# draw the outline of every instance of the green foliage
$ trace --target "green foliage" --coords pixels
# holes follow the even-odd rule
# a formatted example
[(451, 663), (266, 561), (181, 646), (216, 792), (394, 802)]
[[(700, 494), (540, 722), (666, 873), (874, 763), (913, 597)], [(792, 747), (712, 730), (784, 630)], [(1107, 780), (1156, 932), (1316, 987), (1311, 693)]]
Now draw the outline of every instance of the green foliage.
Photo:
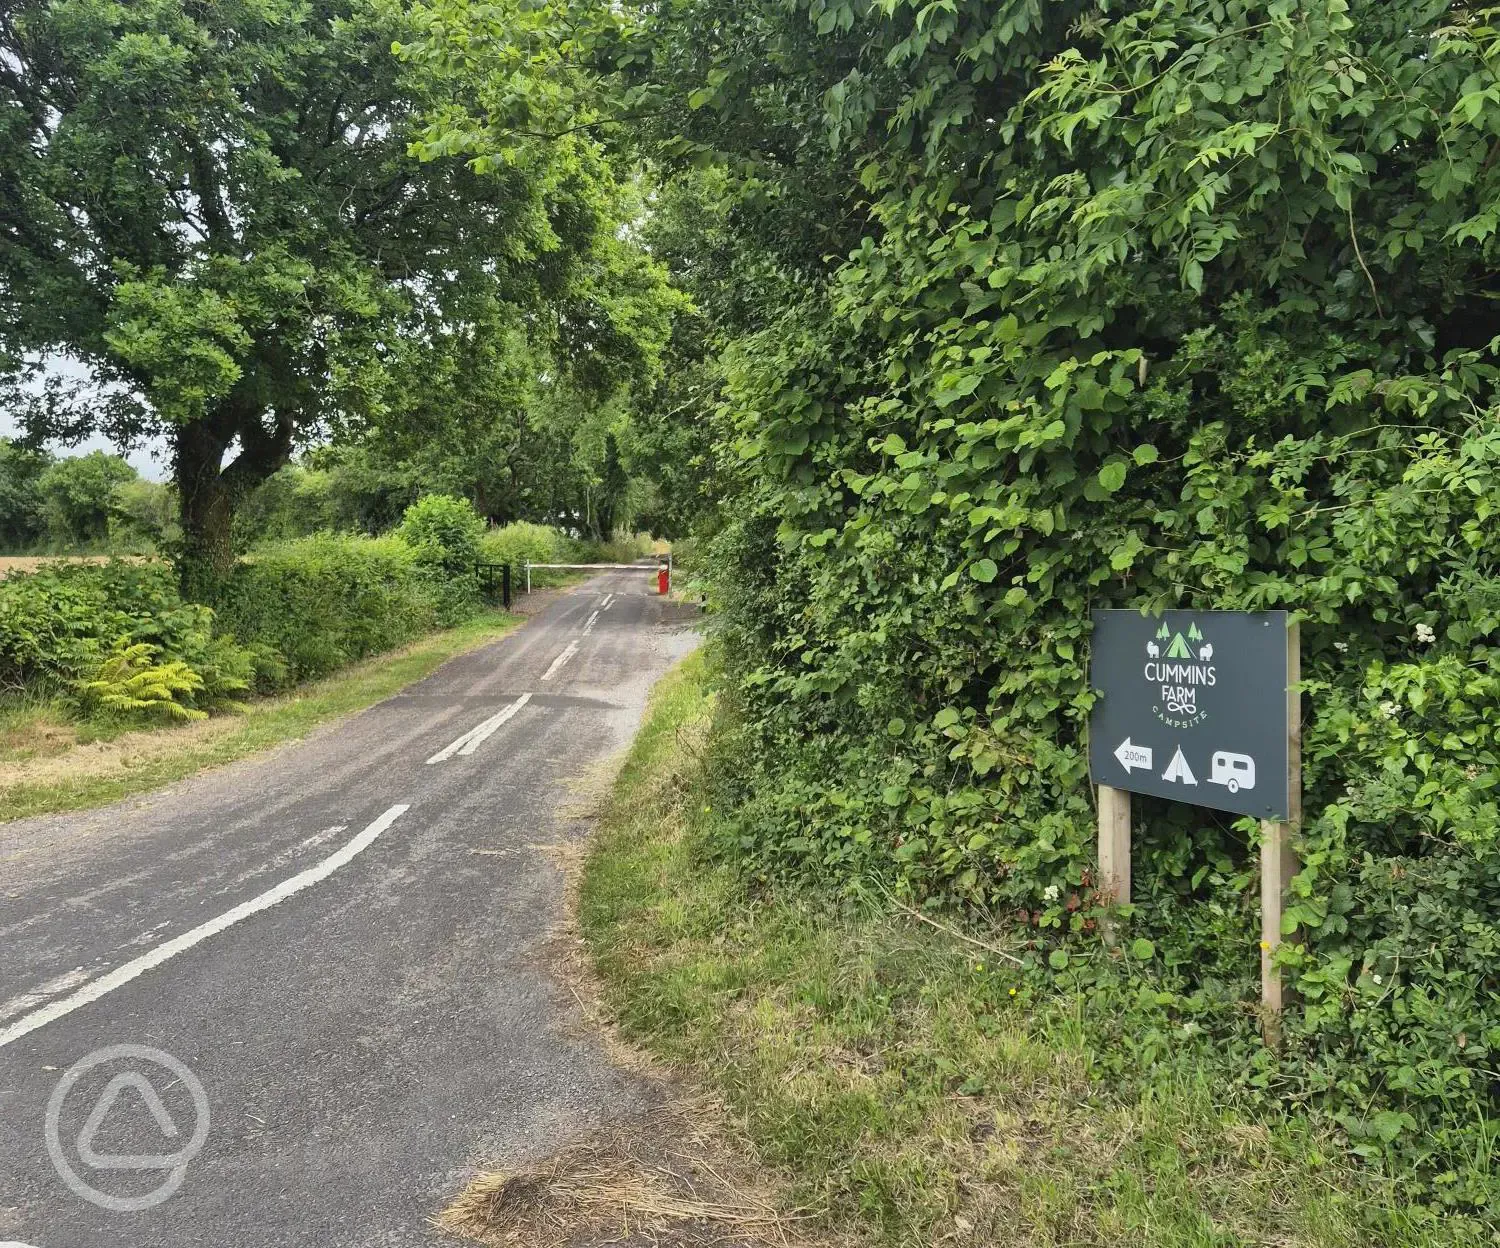
[[(914, 900), (981, 909), (1059, 955), (1052, 972), (1119, 1004), (1121, 1063), (1165, 1061), (1182, 1029), (1205, 1039), (1195, 1054), (1258, 1093), (1297, 1095), (1369, 1160), (1416, 1175), (1429, 1199), (1470, 1211), (1495, 1208), (1493, 1059), (1500, 1013), (1490, 955), (1500, 937), (1495, 684), (1500, 587), (1491, 532), (1500, 502), (1495, 294), (1497, 37), (1488, 9), (1368, 0), (1039, 3), (695, 3), (644, 12), (620, 72), (672, 118), (661, 155), (718, 160), (736, 256), (719, 266), (726, 230), (696, 210), (704, 193), (671, 201), (677, 270), (701, 288), (718, 350), (699, 400), (712, 401), (721, 512), (709, 560), (727, 662), (720, 735), (733, 764), (716, 803), (734, 814), (719, 847), (763, 879), (887, 880)], [(1291, 915), (1306, 939), (1287, 967), (1304, 1000), (1279, 1057), (1254, 1040), (1256, 837), (1252, 827), (1188, 807), (1138, 803), (1137, 904), (1124, 968), (1102, 963), (1094, 946), (1094, 810), (1086, 766), (1088, 611), (1101, 607), (1291, 608), (1303, 621), (1305, 822)]]
[(484, 523), (468, 501), (445, 495), (428, 495), (407, 508), (394, 534), (409, 545), (421, 562), (449, 574), (471, 571), (480, 553), (480, 539), (484, 531)]
[[(233, 509), (312, 435), (372, 428), (414, 441), (502, 423), (515, 414), (510, 392), (517, 377), (605, 394), (654, 368), (673, 301), (659, 270), (622, 228), (632, 203), (588, 128), (550, 136), (537, 117), (509, 133), (503, 160), (479, 158), (467, 146), (423, 137), (431, 113), (453, 115), (480, 92), (484, 108), (504, 108), (473, 58), (426, 54), (414, 39), (431, 26), (432, 14), (383, 0), (268, 0), (207, 6), (178, 0), (117, 4), (19, 0), (0, 27), (0, 167), (0, 212), (9, 227), (0, 244), (0, 381), (29, 434), (74, 439), (95, 430), (120, 441), (155, 435), (170, 443), (182, 513), (183, 583), (210, 588), (231, 569)], [(514, 93), (552, 92), (554, 75), (541, 55), (513, 61), (505, 76)], [(88, 382), (31, 385), (44, 355), (65, 352), (85, 366)]]
[(573, 544), (555, 528), (527, 522), (517, 522), (486, 531), (480, 543), (480, 558), (486, 562), (509, 565), (512, 571), (513, 583), (518, 588), (523, 585), (523, 568), (528, 563), (556, 563), (573, 561)]
[[(444, 577), (423, 567), (413, 549), (398, 538), (364, 539), (323, 536), (266, 547), (234, 569), (217, 604), (218, 626), (231, 636), (267, 645), (285, 664), (280, 683), (320, 676), (354, 660), (394, 647), (438, 626), (455, 609), (446, 596)], [(261, 676), (260, 687), (266, 692), (272, 683), (270, 673)], [(477, 606), (472, 596), (465, 601), (469, 614)]]
[(37, 484), (48, 537), (55, 547), (67, 550), (85, 550), (105, 542), (109, 538), (117, 491), (138, 478), (135, 470), (120, 457), (96, 451), (86, 455), (58, 459), (43, 472)]
[(0, 553), (21, 553), (30, 550), (44, 539), (46, 530), (40, 482), (48, 467), (51, 457), (43, 453), (26, 450), (9, 438), (0, 438)]
[(170, 486), (142, 479), (126, 460), (101, 452), (58, 458), (46, 453), (26, 450), (9, 439), (0, 438), (0, 551), (20, 554), (36, 552), (75, 553), (94, 551), (120, 553), (166, 549), (181, 537), (176, 522), (177, 500)]
[(133, 545), (163, 552), (177, 548), (182, 536), (178, 518), (178, 502), (174, 488), (165, 484), (138, 478), (118, 484), (110, 498), (109, 532), (111, 547), (116, 550)]
[[(1169, 1023), (1135, 998), (1160, 996), (1151, 971), (1139, 967), (1110, 994), (1099, 993), (1101, 950), (1053, 950), (1059, 970), (1021, 932), (997, 933), (978, 916), (945, 916), (946, 933), (914, 921), (873, 889), (852, 888), (846, 897), (781, 889), (769, 895), (733, 865), (705, 860), (722, 832), (710, 782), (719, 760), (708, 732), (714, 694), (697, 655), (653, 689), (650, 711), (603, 809), (579, 885), (580, 922), (615, 1019), (632, 1040), (721, 1095), (762, 1159), (776, 1162), (788, 1179), (782, 1197), (815, 1239), (825, 1225), (837, 1242), (972, 1248), (1201, 1248), (1273, 1243), (1306, 1248), (1475, 1248), (1493, 1243), (1493, 1223), (1423, 1206), (1409, 1181), (1341, 1153), (1332, 1131), (1308, 1123), (1296, 1102), (1252, 1105), (1227, 1092), (1228, 1081), (1201, 1037), (1194, 1017)], [(1144, 1046), (1157, 1060), (1121, 1069)], [(1132, 954), (1143, 961), (1152, 953), (1138, 940)]]
[[(165, 689), (173, 706), (194, 711), (233, 710), (246, 691), (272, 692), (472, 617), (478, 609), (478, 588), (470, 571), (454, 574), (424, 560), (401, 538), (368, 539), (325, 536), (265, 547), (233, 570), (215, 609), (182, 600), (171, 567), (165, 563), (51, 564), (36, 572), (0, 579), (0, 693), (15, 697), (73, 696), (82, 714), (117, 714), (131, 709), (176, 714), (147, 691)], [(128, 699), (139, 696), (153, 706), (131, 707)]]
[(169, 566), (160, 562), (138, 563), (114, 561), (104, 564), (52, 563), (33, 573), (12, 575), (0, 581), (0, 690), (15, 694), (29, 689), (45, 695), (63, 692), (96, 669), (121, 637), (128, 646), (146, 642), (165, 655), (195, 664), (209, 653), (213, 645), (213, 613), (206, 607), (181, 601)]
[(75, 683), (75, 692), (78, 703), (85, 716), (116, 717), (160, 717), (190, 720), (206, 718), (207, 712), (192, 706), (192, 698), (203, 689), (203, 678), (180, 659), (158, 661), (159, 647), (143, 642), (132, 643), (121, 637), (91, 676)]

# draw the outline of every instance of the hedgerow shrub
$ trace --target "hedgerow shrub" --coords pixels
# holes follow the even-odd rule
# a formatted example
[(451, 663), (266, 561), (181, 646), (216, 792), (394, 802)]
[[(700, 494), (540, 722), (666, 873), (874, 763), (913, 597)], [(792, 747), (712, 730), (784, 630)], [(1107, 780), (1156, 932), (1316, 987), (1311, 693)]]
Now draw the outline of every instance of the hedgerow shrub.
[[(652, 541), (648, 535), (638, 534), (618, 537), (607, 542), (573, 538), (552, 527), (528, 522), (514, 522), (486, 531), (480, 542), (480, 557), (487, 562), (510, 564), (517, 584), (523, 584), (525, 563), (629, 562), (647, 557), (652, 553)], [(556, 576), (543, 570), (533, 573), (533, 585), (554, 584)]]
[[(866, 238), (723, 354), (722, 477), (731, 495), (712, 556), (727, 675), (721, 739), (736, 830), (724, 848), (766, 877), (887, 878), (909, 895), (993, 914), (1048, 944), (1092, 942), (1095, 816), (1085, 756), (1090, 608), (1288, 608), (1303, 620), (1305, 815), (1290, 920), (1305, 940), (1284, 956), (1304, 1005), (1290, 1011), (1282, 1054), (1253, 1041), (1258, 929), (1254, 825), (1193, 807), (1137, 802), (1135, 961), (1091, 951), (1092, 981), (1059, 949), (1069, 983), (1113, 996), (1095, 1016), (1121, 1028), (1122, 1061), (1150, 1064), (1209, 1036), (1226, 1075), (1320, 1111), (1372, 1163), (1404, 1167), (1438, 1203), (1487, 1218), (1500, 1207), (1493, 1157), (1500, 1043), (1499, 688), (1500, 343), (1494, 278), (1500, 253), (1500, 27), (1471, 7), (1365, 0), (1172, 0), (1150, 5), (970, 0), (941, 5), (802, 0), (731, 20), (775, 48), (776, 90), (758, 96), (738, 43), (688, 23), (659, 37), (676, 62), (707, 67), (692, 100), (703, 146), (728, 146), (754, 168), (743, 211), (820, 194), (845, 175), (839, 211), (864, 220)], [(760, 150), (825, 152), (817, 178), (795, 162), (767, 164)]]
[(271, 648), (285, 665), (279, 680), (262, 679), (260, 688), (322, 676), (350, 662), (397, 646), (475, 609), (466, 583), (451, 597), (441, 570), (424, 565), (414, 549), (396, 536), (376, 539), (320, 536), (267, 547), (238, 565), (222, 589), (217, 605), (219, 628), (235, 637)]
[(118, 641), (150, 644), (162, 652), (195, 664), (214, 653), (213, 614), (207, 607), (182, 602), (171, 567), (163, 562), (111, 562), (100, 564), (50, 563), (31, 573), (12, 575), (0, 581), (0, 690), (36, 689), (44, 694), (59, 693), (97, 666)]
[(452, 571), (398, 537), (375, 539), (324, 536), (269, 546), (238, 565), (222, 587), (215, 608), (182, 601), (173, 569), (165, 563), (49, 564), (37, 572), (0, 579), (0, 692), (60, 698), (93, 718), (151, 717), (160, 714), (190, 718), (198, 712), (232, 707), (246, 689), (269, 693), (470, 617), (478, 608), (478, 591), (472, 571)]
[[(525, 585), (524, 568), (527, 563), (559, 563), (576, 561), (574, 542), (556, 528), (528, 522), (519, 521), (487, 530), (480, 541), (480, 559), (490, 563), (510, 565), (514, 587), (519, 591)], [(542, 571), (533, 574), (533, 587), (556, 583), (556, 574)]]
[(582, 540), (578, 542), (576, 552), (581, 562), (608, 562), (629, 563), (648, 558), (654, 553), (654, 543), (650, 535), (643, 533), (628, 534), (623, 532), (607, 540)]
[(413, 549), (420, 561), (452, 574), (470, 572), (480, 555), (480, 542), (485, 530), (484, 522), (468, 500), (433, 493), (408, 506), (394, 533)]

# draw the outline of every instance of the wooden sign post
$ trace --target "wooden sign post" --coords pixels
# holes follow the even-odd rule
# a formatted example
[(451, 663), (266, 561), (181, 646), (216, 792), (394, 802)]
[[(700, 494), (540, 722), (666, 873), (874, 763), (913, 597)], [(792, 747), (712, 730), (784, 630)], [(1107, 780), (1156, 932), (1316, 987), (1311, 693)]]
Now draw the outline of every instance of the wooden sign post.
[(1098, 785), (1098, 862), (1099, 866), (1098, 893), (1115, 904), (1129, 904), (1131, 900), (1131, 800), (1129, 791), (1106, 785)]
[(1119, 905), (1131, 902), (1131, 792), (1137, 792), (1251, 816), (1260, 820), (1262, 901), (1261, 958), (1263, 1033), (1269, 1045), (1279, 1043), (1284, 991), (1273, 957), (1283, 939), (1284, 890), (1300, 868), (1292, 843), (1301, 819), (1300, 649), (1297, 624), (1283, 612), (1169, 612), (1154, 618), (1132, 611), (1096, 611), (1089, 677), (1097, 697), (1090, 719), (1089, 766), (1098, 789), (1098, 891)]
[(1274, 1047), (1280, 1044), (1280, 1016), (1285, 1002), (1280, 972), (1273, 961), (1278, 945), (1291, 934), (1281, 930), (1287, 884), (1300, 871), (1300, 863), (1293, 846), (1293, 838), (1301, 828), (1301, 779), (1300, 649), (1298, 624), (1294, 621), (1287, 627), (1287, 700), (1289, 800), (1286, 820), (1261, 821), (1261, 905), (1262, 917), (1261, 962), (1263, 1036)]

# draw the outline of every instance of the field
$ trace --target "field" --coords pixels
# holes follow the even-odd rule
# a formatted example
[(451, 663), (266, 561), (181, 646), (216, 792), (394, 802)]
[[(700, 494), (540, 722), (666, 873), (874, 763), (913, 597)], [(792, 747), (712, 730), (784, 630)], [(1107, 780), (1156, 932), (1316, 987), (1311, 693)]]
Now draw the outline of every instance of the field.
[(146, 556), (75, 555), (67, 556), (47, 555), (45, 556), (0, 556), (0, 580), (11, 574), (30, 572), (45, 564), (61, 562), (76, 562), (99, 563), (107, 562), (112, 558), (123, 558), (132, 561), (143, 561)]

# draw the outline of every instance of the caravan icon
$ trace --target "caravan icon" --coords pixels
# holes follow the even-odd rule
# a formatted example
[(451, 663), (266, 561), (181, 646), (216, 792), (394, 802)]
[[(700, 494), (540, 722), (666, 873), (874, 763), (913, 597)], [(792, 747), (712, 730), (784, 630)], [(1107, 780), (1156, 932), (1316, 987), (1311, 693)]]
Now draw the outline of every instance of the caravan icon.
[(1223, 751), (1217, 751), (1212, 756), (1209, 782), (1225, 786), (1231, 794), (1254, 788), (1256, 775), (1254, 759), (1248, 755)]

